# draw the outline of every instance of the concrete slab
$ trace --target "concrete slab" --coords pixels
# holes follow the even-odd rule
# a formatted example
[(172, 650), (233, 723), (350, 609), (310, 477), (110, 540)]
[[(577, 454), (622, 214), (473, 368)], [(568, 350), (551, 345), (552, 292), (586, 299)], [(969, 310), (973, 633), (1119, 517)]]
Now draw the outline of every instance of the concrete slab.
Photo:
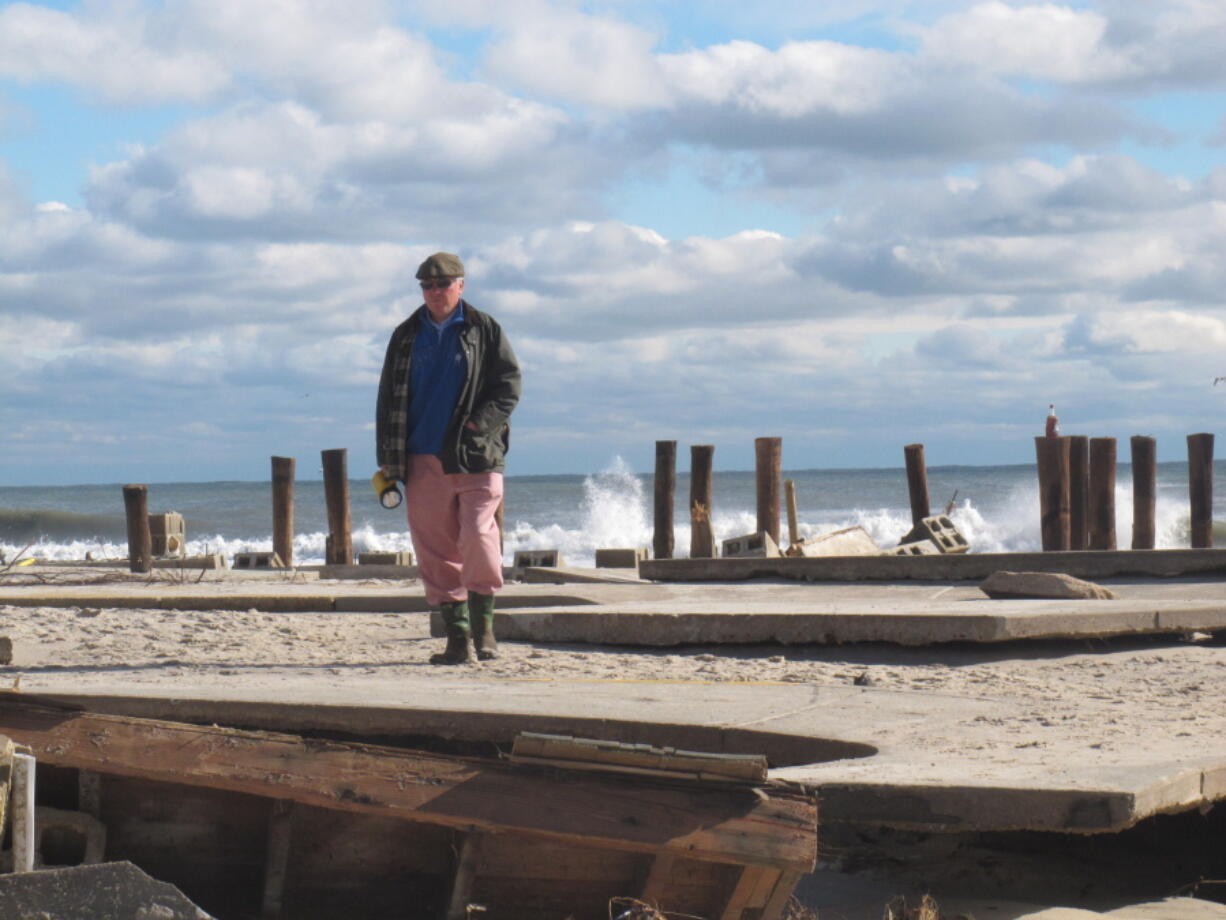
[(1193, 574), (1226, 574), (1226, 549), (1172, 549), (1164, 550), (1079, 551), (1015, 553), (977, 553), (905, 556), (855, 556), (819, 558), (646, 560), (640, 566), (641, 577), (661, 581), (738, 581), (753, 578), (776, 577), (805, 581), (882, 580), (980, 580), (998, 570), (1048, 572), (1057, 572), (1087, 579), (1134, 575), (1164, 577)]
[(666, 600), (658, 603), (646, 601), (544, 611), (521, 609), (497, 614), (496, 629), (504, 638), (545, 642), (578, 642), (650, 646), (670, 646), (699, 643), (726, 644), (780, 643), (789, 645), (876, 642), (916, 645), (963, 641), (988, 643), (1053, 637), (1086, 638), (1131, 634), (1226, 630), (1226, 601), (1164, 601), (1161, 607), (1149, 600), (1091, 601), (1007, 600), (914, 601), (907, 603), (853, 601), (768, 603)]
[(41, 870), (35, 872), (0, 875), (0, 917), (46, 920), (79, 920), (86, 917), (102, 920), (106, 918), (146, 918), (160, 920), (211, 920), (211, 916), (193, 904), (173, 885), (155, 880), (128, 861)]
[(92, 709), (131, 715), (295, 731), (316, 730), (389, 737), (427, 735), (468, 740), (508, 742), (517, 731), (559, 732), (636, 743), (666, 743), (678, 748), (731, 753), (765, 753), (772, 760), (771, 776), (815, 788), (822, 802), (822, 820), (942, 832), (1024, 830), (1098, 833), (1122, 830), (1151, 815), (1191, 809), (1222, 798), (1224, 790), (1205, 779), (1226, 773), (1226, 741), (1197, 745), (1182, 762), (1146, 762), (1143, 752), (1127, 763), (1012, 757), (1006, 762), (983, 762), (971, 749), (933, 759), (932, 740), (956, 736), (972, 723), (1005, 715), (998, 701), (860, 688), (773, 684), (704, 684), (692, 682), (642, 682), (451, 679), (364, 680), (360, 688), (329, 688), (305, 678), (270, 691), (256, 677), (165, 699), (134, 682), (115, 682), (111, 693), (43, 692), (44, 696)]

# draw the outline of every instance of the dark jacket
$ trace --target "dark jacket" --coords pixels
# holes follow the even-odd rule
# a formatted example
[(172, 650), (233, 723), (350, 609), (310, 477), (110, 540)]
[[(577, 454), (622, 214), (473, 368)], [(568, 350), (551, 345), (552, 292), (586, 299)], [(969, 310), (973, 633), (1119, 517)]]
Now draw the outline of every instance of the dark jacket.
[[(501, 472), (505, 466), (505, 455), (509, 447), (509, 417), (521, 393), (521, 376), (517, 360), (497, 321), (461, 300), (464, 314), (459, 340), (467, 363), (467, 374), (448, 427), (441, 459), (445, 473)], [(376, 413), (376, 453), (378, 465), (386, 468), (393, 479), (405, 480), (411, 362), (414, 339), (426, 312), (424, 304), (394, 330), (388, 346), (379, 385)], [(480, 431), (469, 430), (465, 423), (472, 421)]]

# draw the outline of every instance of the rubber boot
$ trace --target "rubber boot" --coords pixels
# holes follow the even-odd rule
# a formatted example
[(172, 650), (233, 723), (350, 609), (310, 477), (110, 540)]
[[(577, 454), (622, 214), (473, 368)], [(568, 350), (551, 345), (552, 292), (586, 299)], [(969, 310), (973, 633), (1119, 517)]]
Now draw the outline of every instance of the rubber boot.
[(471, 663), (473, 659), (470, 643), (470, 627), (468, 607), (465, 601), (447, 602), (440, 605), (440, 611), (446, 628), (447, 642), (444, 651), (431, 656), (430, 663), (437, 665), (455, 665)]
[(483, 661), (498, 658), (498, 647), (494, 632), (494, 612), (495, 598), (493, 594), (487, 595), (471, 592), (469, 598), (472, 620), (472, 631), (478, 659)]

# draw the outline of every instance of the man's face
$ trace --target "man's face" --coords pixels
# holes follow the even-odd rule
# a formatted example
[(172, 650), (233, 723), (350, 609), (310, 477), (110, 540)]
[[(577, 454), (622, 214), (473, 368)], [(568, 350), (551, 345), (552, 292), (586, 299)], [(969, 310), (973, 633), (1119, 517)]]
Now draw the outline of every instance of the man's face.
[(435, 322), (442, 322), (455, 310), (461, 298), (464, 287), (464, 278), (437, 278), (420, 281), (425, 304)]

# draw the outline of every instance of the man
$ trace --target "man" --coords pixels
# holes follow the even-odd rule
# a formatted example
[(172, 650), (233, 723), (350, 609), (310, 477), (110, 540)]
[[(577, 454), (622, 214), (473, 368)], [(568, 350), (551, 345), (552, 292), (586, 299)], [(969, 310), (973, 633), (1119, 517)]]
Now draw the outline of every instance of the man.
[(388, 479), (404, 481), (409, 527), (428, 603), (440, 610), (447, 632), (446, 649), (429, 660), (435, 664), (462, 664), (472, 661), (471, 636), (481, 661), (498, 657), (493, 627), (494, 595), (503, 585), (500, 540), (495, 515), (503, 494), (503, 472), (509, 441), (508, 418), (520, 397), (520, 370), (515, 356), (498, 323), (463, 299), (465, 269), (458, 256), (440, 251), (428, 257), (417, 270), (425, 302), (391, 335), (380, 380), (376, 417), (377, 462)]

